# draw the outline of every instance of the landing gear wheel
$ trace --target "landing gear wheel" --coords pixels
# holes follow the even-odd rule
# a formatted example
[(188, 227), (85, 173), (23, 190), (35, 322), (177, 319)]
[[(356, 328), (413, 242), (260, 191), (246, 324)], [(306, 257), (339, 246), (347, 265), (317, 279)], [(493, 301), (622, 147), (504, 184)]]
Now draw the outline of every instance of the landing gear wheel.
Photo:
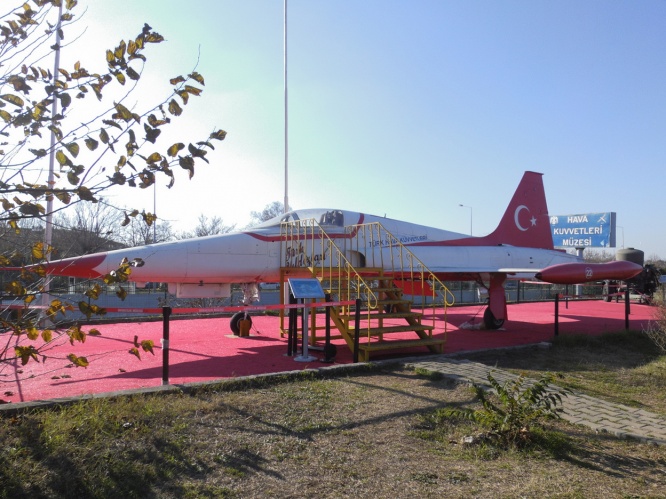
[(603, 286), (602, 293), (603, 297), (603, 301), (607, 302), (611, 302), (612, 298), (611, 294), (617, 292), (617, 286), (611, 284), (607, 281), (606, 281)]
[(251, 316), (245, 312), (237, 312), (231, 317), (230, 324), (230, 329), (234, 335), (239, 336), (240, 334), (240, 328), (239, 321), (246, 319), (252, 322)]
[(483, 317), (484, 323), (487, 329), (495, 330), (501, 328), (505, 322), (504, 319), (496, 319), (490, 308), (486, 308), (485, 312)]
[(324, 357), (324, 361), (327, 361), (332, 362), (335, 358), (337, 354), (337, 346), (333, 344), (328, 344), (330, 345), (325, 345), (323, 349)]

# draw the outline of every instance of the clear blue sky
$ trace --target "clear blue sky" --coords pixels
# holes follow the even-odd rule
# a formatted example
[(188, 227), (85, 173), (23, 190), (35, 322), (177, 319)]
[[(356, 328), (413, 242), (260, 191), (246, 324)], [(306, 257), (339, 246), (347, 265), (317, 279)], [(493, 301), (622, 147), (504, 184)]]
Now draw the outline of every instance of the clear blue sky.
[[(474, 236), (492, 232), (524, 171), (542, 171), (551, 215), (617, 211), (618, 246), (635, 247), (666, 259), (666, 219), (661, 212), (666, 162), (666, 1), (614, 1), (288, 0), (289, 138), (289, 201), (293, 208), (342, 208), (386, 216), (468, 233), (471, 212), (458, 204), (472, 206)], [(200, 57), (198, 69), (207, 80), (203, 97), (187, 111), (186, 127), (206, 133), (216, 125), (228, 131), (227, 140), (219, 145), (208, 166), (201, 165), (190, 183), (181, 175), (172, 192), (157, 191), (157, 214), (180, 228), (195, 224), (199, 213), (221, 216), (226, 224), (246, 225), (252, 211), (284, 198), (283, 63), (283, 0), (201, 0), (189, 3), (175, 0), (88, 1), (86, 47), (136, 35), (145, 21), (167, 38), (146, 69), (153, 77), (166, 78), (190, 71)], [(152, 212), (152, 194), (145, 201)]]

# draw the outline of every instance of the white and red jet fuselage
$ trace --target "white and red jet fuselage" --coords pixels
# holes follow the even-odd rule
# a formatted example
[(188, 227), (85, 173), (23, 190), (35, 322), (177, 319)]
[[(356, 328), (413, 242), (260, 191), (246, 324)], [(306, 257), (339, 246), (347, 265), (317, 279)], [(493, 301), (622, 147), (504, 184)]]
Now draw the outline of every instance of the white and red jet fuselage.
[[(417, 257), (425, 266), (441, 280), (453, 281), (474, 280), (487, 286), (489, 293), (489, 308), (495, 325), (502, 323), (506, 317), (506, 300), (503, 286), (506, 278), (531, 277), (551, 265), (582, 262), (579, 257), (554, 249), (541, 173), (526, 171), (496, 230), (484, 237), (476, 237), (397, 220), (344, 210), (314, 209), (293, 211), (246, 231), (143, 246), (54, 261), (48, 264), (48, 272), (53, 275), (63, 275), (87, 278), (99, 278), (116, 269), (124, 258), (137, 263), (132, 270), (130, 280), (140, 282), (164, 282), (170, 284), (170, 289), (183, 296), (216, 296), (229, 282), (250, 284), (279, 281), (281, 268), (292, 266), (288, 255), (281, 255), (281, 222), (314, 219), (333, 240), (351, 237), (345, 227), (378, 222)], [(355, 248), (360, 253), (369, 249)]]

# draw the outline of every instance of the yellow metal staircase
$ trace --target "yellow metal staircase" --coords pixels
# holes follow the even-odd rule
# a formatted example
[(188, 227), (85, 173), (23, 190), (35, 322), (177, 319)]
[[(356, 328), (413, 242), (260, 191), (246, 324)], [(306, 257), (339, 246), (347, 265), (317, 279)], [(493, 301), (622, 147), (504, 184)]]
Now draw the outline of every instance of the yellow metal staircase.
[[(331, 320), (340, 333), (332, 338), (343, 338), (353, 352), (355, 347), (355, 314), (360, 314), (358, 353), (361, 361), (368, 361), (372, 352), (393, 351), (411, 347), (426, 347), (434, 352), (442, 352), (446, 334), (446, 322), (442, 321), (445, 329), (435, 336), (436, 313), (446, 314), (446, 307), (453, 304), (453, 295), (415, 256), (379, 223), (348, 226), (328, 233), (314, 219), (283, 223), (281, 228), (282, 252), (281, 280), (283, 284), (291, 277), (309, 277), (318, 279), (332, 302), (353, 301), (357, 304), (331, 307)], [(326, 325), (317, 324), (317, 313), (310, 314), (309, 344), (313, 345), (324, 339), (322, 332)], [(284, 335), (287, 330), (284, 313), (281, 313), (281, 327)], [(411, 331), (416, 337), (404, 338)]]

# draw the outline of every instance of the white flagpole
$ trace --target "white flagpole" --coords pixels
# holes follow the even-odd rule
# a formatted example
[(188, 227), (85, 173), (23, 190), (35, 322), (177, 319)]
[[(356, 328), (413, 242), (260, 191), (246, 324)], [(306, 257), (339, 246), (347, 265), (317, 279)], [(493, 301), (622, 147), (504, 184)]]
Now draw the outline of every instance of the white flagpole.
[(288, 111), (287, 60), (287, 0), (284, 0), (283, 14), (284, 20), (284, 25), (283, 30), (284, 40), (283, 44), (284, 50), (284, 127), (284, 214), (289, 210), (288, 193)]

